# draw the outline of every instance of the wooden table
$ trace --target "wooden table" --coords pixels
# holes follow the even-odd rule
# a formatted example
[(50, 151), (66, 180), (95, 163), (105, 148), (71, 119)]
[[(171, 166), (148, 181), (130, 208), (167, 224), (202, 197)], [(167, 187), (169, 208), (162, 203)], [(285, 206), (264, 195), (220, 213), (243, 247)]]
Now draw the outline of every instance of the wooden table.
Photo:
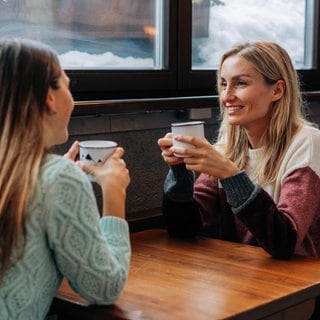
[[(260, 248), (256, 247), (208, 238), (184, 239), (175, 239), (169, 238), (165, 230), (155, 229), (132, 234), (132, 257), (130, 274), (124, 291), (119, 300), (113, 306), (88, 306), (88, 302), (72, 291), (65, 280), (62, 285), (53, 304), (53, 310), (66, 316), (58, 319), (123, 319), (140, 320), (144, 319), (167, 320), (238, 319), (242, 320), (263, 319), (288, 308), (293, 307), (293, 316), (297, 314), (294, 306), (311, 299), (313, 309), (314, 296), (320, 295), (320, 260), (298, 256), (288, 261), (277, 260), (272, 258)], [(271, 319), (284, 319), (284, 316), (275, 317)], [(295, 319), (291, 314), (290, 319)], [(307, 310), (302, 313), (306, 314)]]

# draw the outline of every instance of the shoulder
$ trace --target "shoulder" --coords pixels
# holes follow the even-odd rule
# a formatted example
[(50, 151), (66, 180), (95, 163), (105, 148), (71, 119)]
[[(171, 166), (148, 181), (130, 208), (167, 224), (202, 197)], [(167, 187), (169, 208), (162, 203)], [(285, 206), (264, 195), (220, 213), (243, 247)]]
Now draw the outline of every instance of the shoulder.
[(291, 150), (291, 152), (294, 153), (298, 152), (298, 154), (304, 158), (309, 158), (315, 156), (319, 156), (320, 154), (320, 131), (318, 128), (310, 126), (305, 125), (299, 130), (293, 139), (291, 144), (289, 148), (289, 154)]
[(293, 140), (293, 144), (296, 141), (302, 142), (305, 141), (305, 143), (309, 143), (320, 142), (320, 130), (316, 127), (311, 126), (307, 125), (305, 125), (301, 127), (301, 128), (297, 133)]
[(291, 144), (284, 158), (284, 164), (285, 162), (288, 170), (288, 166), (293, 170), (305, 167), (309, 167), (313, 170), (319, 175), (320, 173), (320, 130), (315, 127), (305, 125), (299, 130), (293, 139)]

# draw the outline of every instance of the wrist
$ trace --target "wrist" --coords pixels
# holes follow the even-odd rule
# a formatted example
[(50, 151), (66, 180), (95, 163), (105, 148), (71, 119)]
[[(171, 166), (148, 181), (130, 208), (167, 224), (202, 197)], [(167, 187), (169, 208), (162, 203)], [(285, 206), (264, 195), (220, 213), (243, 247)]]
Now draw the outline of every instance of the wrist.
[(219, 180), (225, 179), (240, 173), (241, 171), (232, 161), (228, 160), (227, 161), (223, 167), (223, 171), (222, 169), (221, 172), (218, 178), (221, 179)]
[(115, 216), (123, 218), (125, 218), (125, 214), (126, 194), (126, 190), (118, 186), (116, 187), (111, 190), (108, 188), (104, 189), (102, 193), (103, 201), (103, 208), (102, 212), (103, 212), (102, 216)]

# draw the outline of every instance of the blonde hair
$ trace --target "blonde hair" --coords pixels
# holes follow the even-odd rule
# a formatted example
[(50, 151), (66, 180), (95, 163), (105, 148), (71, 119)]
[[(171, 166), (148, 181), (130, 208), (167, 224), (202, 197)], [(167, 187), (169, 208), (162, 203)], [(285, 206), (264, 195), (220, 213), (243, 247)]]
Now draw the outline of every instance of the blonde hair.
[[(271, 120), (263, 139), (265, 150), (256, 172), (256, 178), (259, 183), (264, 184), (272, 182), (276, 179), (278, 169), (284, 155), (294, 136), (303, 124), (310, 124), (303, 115), (303, 103), (300, 91), (300, 84), (299, 79), (288, 54), (282, 47), (275, 43), (264, 41), (257, 41), (236, 45), (228, 51), (222, 56), (219, 69), (217, 73), (218, 92), (221, 93), (221, 88), (219, 84), (221, 76), (220, 72), (223, 62), (230, 56), (238, 56), (243, 58), (255, 68), (263, 77), (266, 83), (270, 85), (274, 84), (279, 80), (283, 80), (285, 85), (285, 90), (283, 96), (278, 100), (274, 102), (274, 107), (272, 110)], [(220, 99), (220, 110), (222, 121), (218, 137), (218, 143), (223, 143), (225, 155), (237, 165), (241, 170), (244, 169), (248, 161), (249, 140), (243, 127), (239, 125), (232, 125), (228, 123), (228, 117)]]
[(50, 87), (57, 89), (57, 81), (61, 73), (60, 67), (56, 54), (48, 47), (35, 41), (18, 39), (1, 39), (0, 44), (0, 162), (0, 262), (0, 282), (8, 266), (13, 249), (22, 254), (26, 235), (26, 207), (33, 196), (38, 175), (45, 152), (43, 123), (42, 118), (45, 110), (47, 93)]

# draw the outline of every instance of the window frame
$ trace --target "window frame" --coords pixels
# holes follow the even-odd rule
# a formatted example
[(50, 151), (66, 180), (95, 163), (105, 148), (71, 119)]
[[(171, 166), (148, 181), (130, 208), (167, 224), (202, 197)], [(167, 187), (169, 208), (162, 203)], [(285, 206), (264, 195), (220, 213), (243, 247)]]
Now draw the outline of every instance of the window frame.
[[(186, 97), (191, 99), (179, 99), (186, 108), (189, 101), (202, 101), (216, 101), (217, 92), (215, 86), (216, 70), (192, 70), (191, 64), (192, 22), (192, 0), (165, 0), (165, 16), (165, 31), (168, 40), (165, 44), (165, 51), (168, 59), (165, 63), (168, 67), (164, 70), (101, 70), (95, 71), (73, 70), (65, 70), (71, 80), (71, 90), (75, 100), (78, 104), (83, 106), (83, 101), (101, 100), (100, 101), (138, 99), (166, 99)], [(319, 2), (315, 0), (314, 21), (315, 25), (313, 41), (314, 45), (315, 67), (310, 70), (297, 70), (301, 78), (302, 88), (306, 96), (314, 96), (315, 92), (320, 92), (320, 53), (318, 39), (320, 35), (319, 11), (320, 7)], [(103, 107), (98, 109), (108, 108), (109, 103), (102, 103)], [(95, 108), (87, 108), (89, 113), (94, 112)]]
[[(215, 70), (192, 70), (191, 62), (192, 60), (191, 44), (192, 40), (191, 28), (192, 14), (192, 0), (184, 2), (185, 3), (179, 12), (181, 16), (179, 27), (180, 31), (187, 25), (187, 32), (183, 32), (184, 37), (179, 39), (179, 52), (186, 52), (179, 60), (179, 88), (186, 90), (190, 89), (197, 90), (206, 94), (210, 94), (213, 90), (213, 94), (217, 94), (217, 91), (215, 90), (216, 72)], [(320, 15), (319, 11), (320, 7), (319, 1), (315, 1), (314, 6), (314, 28), (313, 41), (314, 68), (307, 70), (297, 70), (302, 83), (302, 91), (309, 92), (320, 91), (320, 51), (319, 47), (320, 25), (319, 19)]]
[(75, 100), (78, 101), (108, 99), (139, 98), (147, 96), (158, 96), (165, 95), (165, 93), (159, 94), (159, 92), (170, 92), (175, 90), (176, 86), (176, 80), (177, 68), (176, 64), (177, 58), (177, 28), (175, 24), (175, 20), (178, 14), (177, 9), (177, 0), (164, 0), (164, 33), (167, 40), (164, 44), (164, 55), (165, 59), (164, 63), (165, 67), (163, 70), (69, 70), (65, 70), (71, 81), (70, 88)]

